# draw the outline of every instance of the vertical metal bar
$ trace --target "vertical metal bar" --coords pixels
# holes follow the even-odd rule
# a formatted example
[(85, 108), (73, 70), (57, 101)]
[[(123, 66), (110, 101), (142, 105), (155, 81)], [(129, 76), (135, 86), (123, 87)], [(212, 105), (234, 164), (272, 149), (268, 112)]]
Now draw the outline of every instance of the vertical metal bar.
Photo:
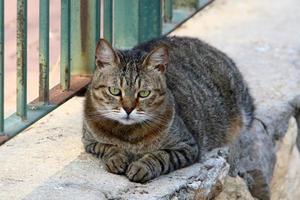
[(118, 48), (130, 48), (140, 42), (146, 41), (151, 39), (160, 35), (162, 30), (161, 1), (159, 0), (114, 0), (113, 7), (113, 44)]
[[(64, 90), (68, 90), (70, 87), (70, 19), (70, 0), (61, 0), (61, 53), (60, 74), (60, 80), (61, 88)], [(78, 42), (80, 41), (75, 41)]]
[(103, 24), (103, 37), (108, 41), (109, 41), (111, 44), (113, 40), (112, 37), (112, 31), (113, 33), (112, 27), (113, 9), (113, 1), (111, 0), (104, 0), (104, 7), (103, 12), (104, 10), (103, 17), (104, 17)]
[(71, 8), (71, 47), (71, 75), (85, 75), (92, 74), (95, 66), (95, 47), (96, 45), (95, 38), (98, 38), (97, 21), (97, 14), (98, 10), (97, 3), (98, 0), (78, 0), (72, 1)]
[(95, 29), (95, 43), (97, 43), (97, 42), (100, 38), (100, 10), (101, 12), (100, 4), (100, 0), (96, 0), (95, 5), (96, 9), (95, 24), (96, 28)]
[(49, 0), (40, 0), (39, 5), (39, 58), (39, 101), (44, 102), (42, 103), (47, 104), (49, 100)]
[(0, 135), (3, 131), (4, 133), (4, 0), (0, 0)]
[(164, 0), (164, 21), (166, 22), (170, 22), (172, 21), (173, 13), (173, 1), (171, 0)]
[(18, 0), (17, 3), (17, 112), (16, 112), (18, 116), (19, 116), (24, 120), (26, 119), (27, 115), (26, 109), (27, 103), (27, 0)]

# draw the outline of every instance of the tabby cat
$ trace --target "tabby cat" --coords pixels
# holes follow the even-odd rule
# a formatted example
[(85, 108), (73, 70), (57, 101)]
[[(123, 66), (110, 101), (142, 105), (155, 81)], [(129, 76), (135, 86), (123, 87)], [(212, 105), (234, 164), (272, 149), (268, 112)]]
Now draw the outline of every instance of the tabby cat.
[(231, 144), (239, 135), (241, 131), (252, 124), (254, 110), (253, 101), (239, 71), (232, 60), (220, 51), (197, 39), (182, 37), (162, 37), (137, 46), (130, 50), (114, 50), (109, 43), (102, 38), (98, 43), (96, 49), (96, 69), (90, 86), (86, 94), (84, 109), (83, 136), (82, 140), (86, 151), (93, 154), (102, 159), (108, 171), (117, 174), (125, 174), (129, 180), (136, 182), (145, 182), (158, 176), (192, 164), (199, 161), (206, 152), (218, 147)]

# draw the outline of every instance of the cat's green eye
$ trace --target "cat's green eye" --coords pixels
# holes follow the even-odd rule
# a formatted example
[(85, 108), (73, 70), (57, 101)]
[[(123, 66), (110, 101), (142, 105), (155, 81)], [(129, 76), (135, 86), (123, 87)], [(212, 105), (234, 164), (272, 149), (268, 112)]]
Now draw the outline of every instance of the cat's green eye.
[(118, 88), (114, 87), (110, 87), (108, 88), (110, 93), (115, 96), (120, 96), (121, 94), (121, 90)]
[(141, 90), (138, 94), (139, 97), (144, 98), (148, 97), (149, 96), (151, 92), (148, 90)]

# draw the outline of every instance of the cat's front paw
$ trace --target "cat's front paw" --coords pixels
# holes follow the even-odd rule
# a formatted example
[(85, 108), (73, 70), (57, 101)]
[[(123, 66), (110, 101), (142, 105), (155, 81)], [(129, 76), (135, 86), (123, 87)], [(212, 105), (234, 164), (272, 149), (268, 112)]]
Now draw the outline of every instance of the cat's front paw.
[(144, 162), (136, 161), (132, 163), (128, 166), (127, 172), (126, 170), (126, 175), (130, 181), (143, 183), (152, 179), (156, 177), (155, 172), (150, 169), (150, 167)]
[(108, 171), (112, 173), (119, 174), (123, 174), (125, 173), (127, 168), (129, 164), (129, 159), (126, 155), (119, 153), (118, 153), (113, 156), (109, 158), (104, 162), (107, 170)]

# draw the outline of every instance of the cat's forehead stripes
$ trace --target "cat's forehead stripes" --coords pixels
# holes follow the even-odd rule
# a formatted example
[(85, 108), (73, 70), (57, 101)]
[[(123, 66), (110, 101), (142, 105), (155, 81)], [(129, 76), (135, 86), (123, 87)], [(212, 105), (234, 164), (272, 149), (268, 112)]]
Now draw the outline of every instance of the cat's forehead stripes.
[(134, 53), (129, 54), (129, 53), (125, 51), (123, 52), (119, 52), (120, 63), (121, 69), (121, 74), (120, 78), (122, 81), (122, 87), (126, 86), (132, 88), (136, 86), (138, 82), (139, 78), (139, 69), (141, 66), (143, 57), (141, 53)]
[(125, 79), (127, 84), (127, 86), (132, 87), (130, 88), (134, 87), (136, 79), (137, 79), (138, 73), (138, 68), (137, 65), (139, 64), (134, 61), (131, 61), (126, 64), (127, 68), (125, 75)]
[(130, 62), (123, 66), (122, 73), (120, 75), (120, 79), (121, 87), (128, 87), (133, 88), (135, 87), (138, 80), (139, 74), (139, 72), (135, 69), (137, 68), (135, 64), (135, 63)]

